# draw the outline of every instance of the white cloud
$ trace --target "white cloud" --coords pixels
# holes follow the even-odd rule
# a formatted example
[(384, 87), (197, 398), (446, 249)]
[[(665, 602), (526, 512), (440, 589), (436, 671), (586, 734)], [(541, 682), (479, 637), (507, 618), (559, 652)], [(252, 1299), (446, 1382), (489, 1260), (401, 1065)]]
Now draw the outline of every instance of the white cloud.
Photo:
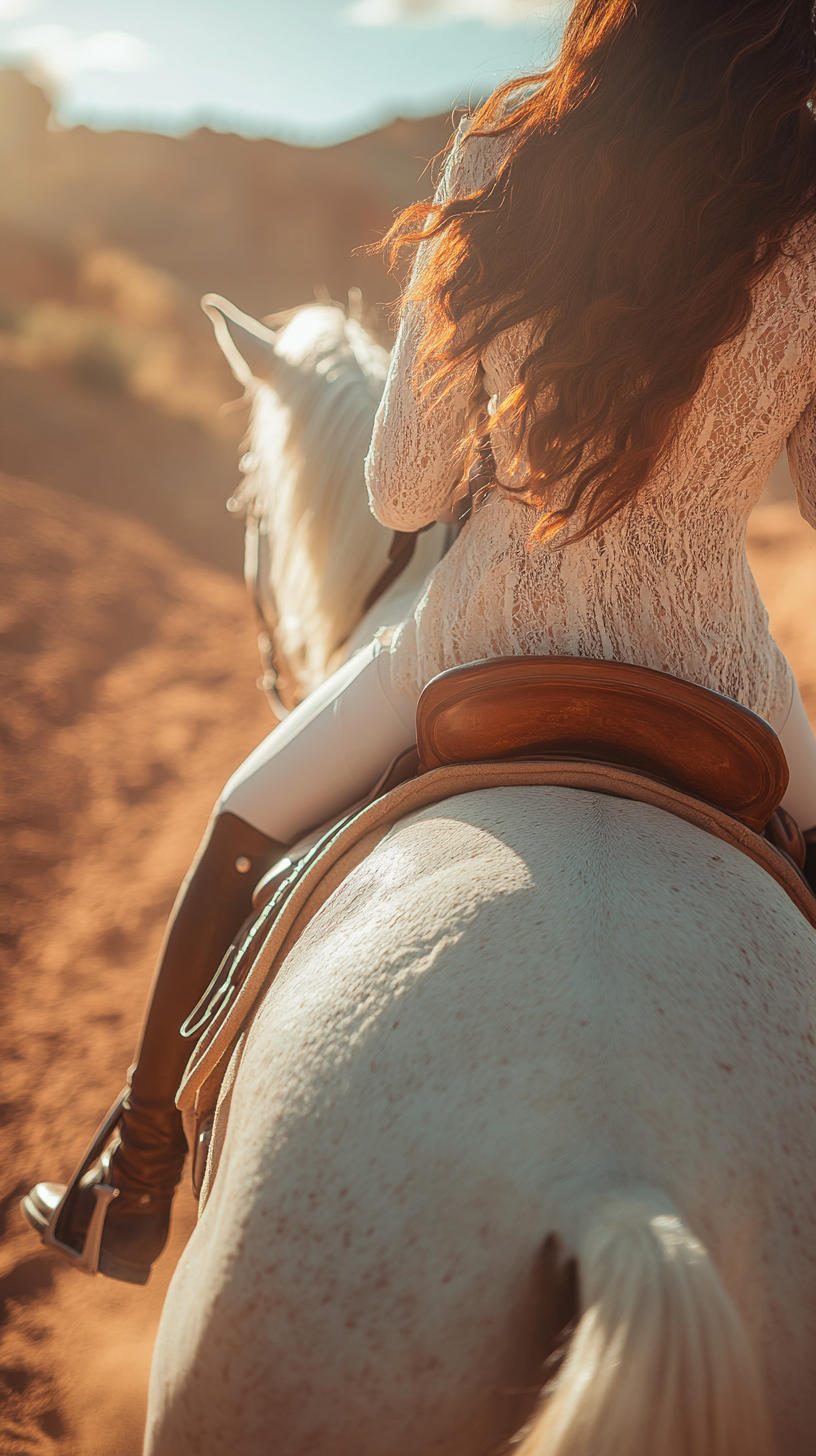
[(352, 0), (343, 13), (344, 18), (349, 24), (381, 27), (408, 23), (428, 25), (468, 20), (478, 20), (493, 26), (510, 26), (522, 23), (530, 16), (550, 13), (563, 4), (563, 0)]
[(141, 71), (153, 61), (153, 50), (137, 36), (118, 30), (99, 31), (83, 37), (66, 27), (58, 24), (44, 24), (19, 30), (13, 33), (3, 51), (26, 61), (34, 74), (59, 83), (70, 81), (81, 72), (96, 71), (123, 73)]
[(37, 6), (38, 0), (0, 0), (0, 20), (7, 19), (15, 19), (24, 15), (30, 14)]

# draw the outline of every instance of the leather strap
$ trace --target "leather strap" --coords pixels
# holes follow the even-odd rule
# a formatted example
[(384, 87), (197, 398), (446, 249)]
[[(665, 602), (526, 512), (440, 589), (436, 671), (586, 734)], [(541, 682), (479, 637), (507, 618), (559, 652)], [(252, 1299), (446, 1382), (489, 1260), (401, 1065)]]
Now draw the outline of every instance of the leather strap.
[(214, 1107), (226, 1062), (261, 993), (322, 904), (397, 823), (410, 814), (459, 795), (482, 789), (536, 785), (555, 785), (598, 792), (653, 805), (692, 824), (746, 854), (777, 882), (812, 927), (816, 928), (816, 900), (793, 863), (764, 838), (719, 809), (668, 786), (646, 774), (613, 765), (566, 759), (505, 761), (444, 766), (403, 783), (361, 810), (329, 841), (292, 888), (291, 894), (268, 922), (253, 928), (249, 970), (223, 1018), (215, 1018), (193, 1052), (175, 1100), (181, 1111)]
[(363, 604), (361, 616), (366, 614), (384, 594), (391, 584), (403, 573), (413, 556), (420, 531), (408, 532), (394, 531), (389, 549), (387, 565), (370, 590)]

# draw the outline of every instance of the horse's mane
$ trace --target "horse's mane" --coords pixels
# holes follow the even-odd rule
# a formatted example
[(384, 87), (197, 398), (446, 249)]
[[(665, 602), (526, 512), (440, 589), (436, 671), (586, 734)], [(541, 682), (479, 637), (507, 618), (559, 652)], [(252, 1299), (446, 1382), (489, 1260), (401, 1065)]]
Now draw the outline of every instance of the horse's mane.
[(335, 304), (314, 304), (292, 311), (268, 352), (267, 378), (252, 380), (251, 411), (242, 467), (246, 480), (235, 501), (257, 525), (256, 547), (261, 553), (258, 587), (269, 596), (270, 615), (277, 618), (275, 645), (306, 692), (316, 685), (362, 615), (363, 602), (386, 564), (389, 536), (368, 511), (363, 466), (388, 365), (388, 354), (356, 320)]

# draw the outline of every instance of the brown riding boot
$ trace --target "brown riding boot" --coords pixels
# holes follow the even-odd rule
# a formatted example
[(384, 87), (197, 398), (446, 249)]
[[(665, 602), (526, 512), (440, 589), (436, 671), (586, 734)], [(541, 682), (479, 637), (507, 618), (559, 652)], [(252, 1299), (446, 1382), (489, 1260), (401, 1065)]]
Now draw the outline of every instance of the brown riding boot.
[(285, 852), (284, 848), (228, 811), (213, 818), (176, 899), (159, 957), (136, 1062), (128, 1086), (102, 1124), (70, 1185), (39, 1183), (22, 1202), (23, 1213), (48, 1244), (87, 1270), (143, 1285), (167, 1238), (172, 1200), (188, 1150), (174, 1098), (194, 1043), (180, 1036), (180, 1027), (203, 995), (251, 912), (252, 893), (259, 879)]

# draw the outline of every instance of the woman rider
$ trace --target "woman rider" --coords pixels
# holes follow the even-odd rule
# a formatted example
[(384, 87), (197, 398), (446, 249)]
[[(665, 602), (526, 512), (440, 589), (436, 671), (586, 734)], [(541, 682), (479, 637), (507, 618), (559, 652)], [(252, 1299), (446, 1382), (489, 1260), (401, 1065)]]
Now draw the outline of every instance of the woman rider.
[[(816, 747), (789, 667), (773, 640), (744, 552), (746, 520), (785, 442), (804, 517), (816, 526), (816, 122), (816, 34), (809, 0), (576, 0), (557, 61), (549, 72), (504, 86), (459, 130), (434, 201), (407, 210), (389, 237), (418, 249), (367, 467), (372, 509), (385, 526), (414, 531), (449, 509), (473, 446), (469, 405), (481, 387), (489, 397), (495, 482), (396, 635), (390, 651), (372, 643), (316, 691), (249, 757), (225, 787), (171, 916), (118, 1134), (85, 1180), (67, 1237), (81, 1248), (97, 1181), (119, 1190), (107, 1213), (98, 1268), (112, 1277), (143, 1283), (166, 1240), (171, 1203), (187, 1149), (173, 1098), (190, 1049), (177, 1030), (202, 993), (246, 914), (256, 879), (293, 841), (369, 791), (393, 757), (413, 742), (416, 698), (432, 676), (457, 663), (506, 654), (570, 654), (626, 661), (672, 673), (738, 700), (773, 724), (781, 738), (792, 775), (784, 803), (805, 831), (816, 826)], [(39, 1185), (29, 1196), (41, 1225), (54, 1213), (56, 1185)]]

